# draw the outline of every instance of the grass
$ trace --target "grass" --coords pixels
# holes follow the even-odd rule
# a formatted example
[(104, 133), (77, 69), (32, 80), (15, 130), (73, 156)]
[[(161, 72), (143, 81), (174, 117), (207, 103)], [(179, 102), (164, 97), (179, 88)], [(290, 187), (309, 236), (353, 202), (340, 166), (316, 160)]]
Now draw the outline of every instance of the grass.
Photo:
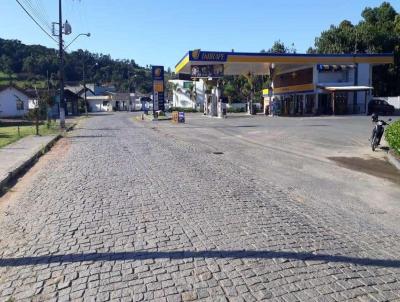
[[(12, 143), (22, 138), (27, 136), (36, 134), (36, 129), (35, 125), (23, 125), (19, 127), (20, 129), (20, 133), (18, 136), (18, 126), (0, 126), (0, 148)], [(43, 136), (46, 135), (56, 134), (60, 132), (58, 123), (51, 122), (49, 129), (46, 124), (39, 125), (39, 134)]]
[[(23, 89), (34, 84), (31, 81), (20, 79), (17, 74), (12, 74), (11, 77), (12, 83), (17, 86)], [(0, 72), (0, 85), (9, 85), (10, 81), (9, 75), (1, 71)], [(37, 88), (46, 88), (47, 84), (45, 80), (36, 80), (34, 86), (35, 84)]]

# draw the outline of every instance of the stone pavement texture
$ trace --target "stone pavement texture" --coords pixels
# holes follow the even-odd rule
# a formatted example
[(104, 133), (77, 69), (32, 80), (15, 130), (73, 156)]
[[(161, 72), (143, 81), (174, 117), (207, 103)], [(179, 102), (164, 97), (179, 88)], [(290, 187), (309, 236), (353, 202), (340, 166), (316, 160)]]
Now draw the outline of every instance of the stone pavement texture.
[(334, 205), (300, 202), (285, 188), (273, 183), (267, 182), (250, 171), (209, 152), (207, 146), (190, 143), (132, 121), (128, 113), (92, 117), (71, 135), (64, 155), (49, 161), (48, 166), (36, 175), (35, 186), (26, 189), (19, 199), (7, 207), (7, 215), (0, 213), (0, 301), (121, 301), (284, 301), (400, 301), (400, 237), (398, 233), (381, 225), (368, 222), (355, 213), (344, 211)]
[(6, 146), (0, 149), (0, 189), (2, 184), (5, 184), (9, 179), (10, 175), (14, 174), (22, 167), (39, 153), (51, 142), (56, 139), (56, 135), (42, 136), (33, 136), (28, 136), (21, 139), (16, 142)]

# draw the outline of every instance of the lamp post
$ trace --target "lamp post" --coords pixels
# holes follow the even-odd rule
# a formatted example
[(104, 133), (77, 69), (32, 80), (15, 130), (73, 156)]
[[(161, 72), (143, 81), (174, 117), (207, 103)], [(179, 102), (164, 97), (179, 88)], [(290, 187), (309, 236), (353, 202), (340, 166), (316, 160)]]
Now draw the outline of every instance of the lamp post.
[(82, 36), (86, 36), (89, 37), (92, 35), (89, 33), (81, 33), (77, 35), (64, 49), (64, 52), (78, 37)]

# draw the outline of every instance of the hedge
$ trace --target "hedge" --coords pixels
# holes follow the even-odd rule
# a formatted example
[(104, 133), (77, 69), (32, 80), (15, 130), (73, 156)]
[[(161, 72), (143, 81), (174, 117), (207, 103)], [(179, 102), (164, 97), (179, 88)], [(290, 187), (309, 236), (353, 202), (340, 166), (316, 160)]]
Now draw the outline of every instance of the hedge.
[(386, 130), (386, 136), (385, 134), (386, 140), (391, 148), (394, 149), (400, 156), (400, 120), (397, 121), (392, 123)]
[(170, 107), (168, 111), (170, 112), (177, 111), (190, 113), (191, 112), (198, 112), (198, 110), (196, 109), (190, 108), (174, 107)]

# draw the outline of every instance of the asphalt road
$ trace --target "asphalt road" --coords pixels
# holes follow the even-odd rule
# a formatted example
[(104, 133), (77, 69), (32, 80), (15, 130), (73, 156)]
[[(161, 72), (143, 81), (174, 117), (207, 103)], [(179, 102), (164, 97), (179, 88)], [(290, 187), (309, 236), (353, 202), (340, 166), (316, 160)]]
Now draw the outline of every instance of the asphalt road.
[[(94, 115), (82, 124), (67, 138), (60, 141), (0, 202), (0, 301), (68, 301), (72, 300), (107, 301), (190, 301), (194, 300), (217, 301), (396, 301), (400, 299), (400, 245), (399, 222), (395, 220), (399, 206), (399, 187), (389, 167), (384, 165), (379, 176), (342, 167), (330, 158), (350, 156), (364, 159), (370, 156), (367, 139), (370, 132), (368, 120), (361, 118), (311, 118), (307, 119), (234, 117), (226, 120), (209, 119), (198, 115), (189, 116), (185, 125), (174, 125), (169, 122), (133, 122), (129, 112), (103, 115)], [(376, 152), (371, 159), (380, 161), (384, 154)]]

